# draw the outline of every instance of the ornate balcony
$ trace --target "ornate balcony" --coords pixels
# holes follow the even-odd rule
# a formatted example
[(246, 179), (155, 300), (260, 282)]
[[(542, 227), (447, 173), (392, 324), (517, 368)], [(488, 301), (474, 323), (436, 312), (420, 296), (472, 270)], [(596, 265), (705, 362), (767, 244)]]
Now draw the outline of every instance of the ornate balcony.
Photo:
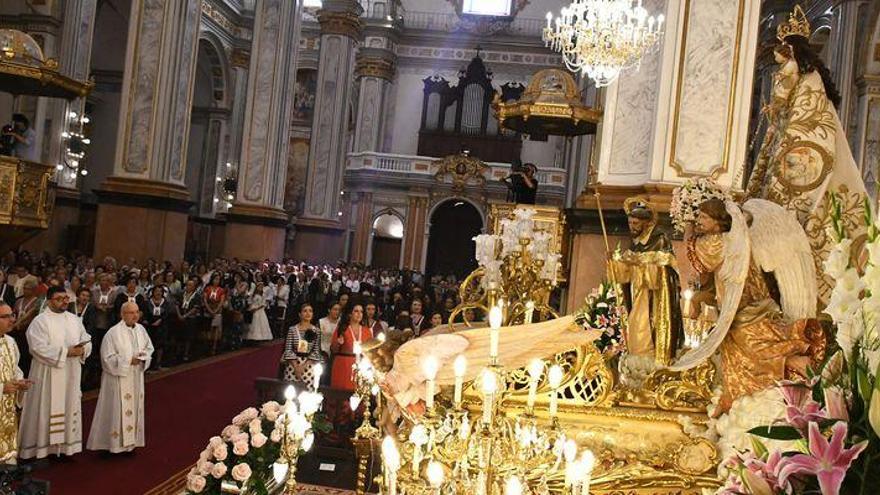
[(17, 158), (0, 155), (0, 225), (30, 229), (37, 228), (44, 229), (48, 227), (53, 205), (50, 179), (53, 172), (53, 167), (43, 164), (21, 160)]

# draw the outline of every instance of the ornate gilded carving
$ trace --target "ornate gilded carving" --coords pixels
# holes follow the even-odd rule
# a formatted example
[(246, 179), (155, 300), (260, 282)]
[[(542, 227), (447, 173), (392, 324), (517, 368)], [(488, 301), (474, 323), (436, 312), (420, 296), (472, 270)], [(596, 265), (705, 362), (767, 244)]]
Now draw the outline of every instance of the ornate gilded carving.
[(43, 54), (37, 42), (30, 36), (20, 31), (8, 29), (0, 29), (0, 83), (5, 91), (15, 94), (24, 94), (65, 98), (70, 99), (87, 96), (94, 86), (94, 82), (81, 82), (58, 73), (58, 64), (56, 60), (43, 58)]
[(454, 191), (459, 192), (463, 190), (467, 185), (476, 185), (481, 188), (485, 188), (486, 182), (485, 174), (490, 168), (483, 162), (475, 158), (465, 155), (458, 154), (445, 157), (437, 164), (438, 169), (435, 175), (435, 180), (439, 182), (445, 182), (448, 175), (452, 180), (452, 187)]
[(0, 225), (27, 227), (47, 228), (52, 210), (50, 188), (50, 178), (52, 171), (52, 167), (37, 163), (24, 161), (13, 157), (0, 156)]
[(595, 132), (596, 125), (601, 119), (602, 111), (588, 107), (582, 103), (577, 87), (571, 75), (564, 71), (556, 69), (545, 69), (535, 74), (520, 99), (509, 102), (503, 102), (497, 93), (493, 106), (500, 125), (521, 132), (548, 135), (578, 135)]
[(396, 64), (392, 61), (380, 58), (372, 57), (364, 57), (359, 54), (356, 59), (355, 74), (355, 78), (370, 77), (376, 77), (391, 81), (393, 80), (396, 69)]
[(357, 39), (361, 38), (363, 26), (361, 22), (359, 14), (355, 12), (343, 11), (342, 12), (323, 10), (319, 10), (317, 15), (321, 28), (322, 35), (329, 34), (339, 34), (353, 39)]

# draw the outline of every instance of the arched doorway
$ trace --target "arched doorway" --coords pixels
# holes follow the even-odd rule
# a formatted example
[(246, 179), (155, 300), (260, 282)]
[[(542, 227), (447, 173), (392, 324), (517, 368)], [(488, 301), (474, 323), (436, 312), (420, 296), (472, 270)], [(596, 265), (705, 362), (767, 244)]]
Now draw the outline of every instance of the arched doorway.
[(390, 213), (385, 213), (377, 217), (373, 223), (372, 230), (371, 253), (370, 265), (377, 268), (398, 268), (400, 263), (401, 248), (403, 235), (403, 222), (399, 217)]
[(429, 235), (426, 264), (426, 276), (455, 274), (457, 278), (461, 279), (476, 268), (474, 237), (482, 232), (483, 226), (483, 220), (481, 214), (472, 203), (459, 199), (449, 199), (437, 205), (430, 216), (429, 221)]

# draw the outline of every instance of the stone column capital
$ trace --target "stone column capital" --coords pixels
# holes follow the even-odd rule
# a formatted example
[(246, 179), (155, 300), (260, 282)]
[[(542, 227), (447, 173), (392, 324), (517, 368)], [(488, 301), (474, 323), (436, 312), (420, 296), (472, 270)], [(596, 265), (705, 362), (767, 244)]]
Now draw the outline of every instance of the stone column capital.
[(236, 48), (231, 51), (230, 57), (230, 63), (233, 67), (238, 68), (249, 69), (250, 58), (251, 54), (249, 50), (241, 48)]
[(330, 9), (330, 5), (325, 8), (318, 11), (317, 15), (321, 30), (321, 35), (332, 34), (339, 34), (357, 40), (362, 37), (363, 25), (360, 18), (362, 9), (356, 2), (349, 5), (342, 5), (340, 10)]
[(392, 81), (396, 72), (396, 65), (395, 61), (386, 58), (369, 55), (370, 54), (359, 53), (356, 58), (355, 69), (355, 77), (359, 79), (365, 77), (377, 77), (388, 81)]

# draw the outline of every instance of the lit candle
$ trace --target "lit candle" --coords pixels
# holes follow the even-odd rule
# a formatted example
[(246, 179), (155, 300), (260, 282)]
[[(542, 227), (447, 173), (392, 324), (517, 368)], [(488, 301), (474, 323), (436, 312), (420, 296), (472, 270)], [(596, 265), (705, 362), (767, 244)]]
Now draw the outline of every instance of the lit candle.
[(546, 16), (547, 24), (546, 28), (549, 29), (551, 29), (551, 22), (553, 17), (551, 12), (547, 12)]
[(538, 359), (534, 359), (529, 363), (528, 371), (530, 379), (529, 382), (529, 391), (527, 407), (530, 412), (533, 411), (535, 403), (537, 391), (538, 383), (539, 380), (544, 368), (544, 364), (542, 360)]
[(595, 463), (595, 457), (591, 450), (585, 450), (582, 454), (580, 463), (582, 476), (581, 495), (589, 495), (589, 491), (591, 480), (591, 476)]
[(397, 472), (400, 466), (400, 456), (394, 439), (390, 436), (386, 436), (382, 444), (382, 456), (385, 466), (388, 495), (396, 495), (396, 480)]
[(320, 380), (323, 372), (323, 365), (319, 363), (314, 365), (313, 370), (314, 377), (313, 378), (313, 390), (317, 391), (319, 387)]
[(494, 396), (497, 386), (497, 379), (495, 373), (488, 369), (483, 372), (482, 381), (482, 389), (484, 396), (483, 413), (483, 417), (482, 419), (484, 424), (491, 424)]
[(502, 313), (501, 304), (499, 304), (490, 309), (489, 315), (490, 329), (490, 360), (492, 364), (495, 364), (498, 356), (498, 352), (500, 335), (500, 329), (502, 322)]
[(551, 388), (550, 397), (550, 408), (549, 413), (552, 419), (557, 416), (558, 408), (558, 395), (557, 390), (561, 383), (563, 376), (562, 367), (555, 365), (550, 368), (548, 375), (549, 383)]
[(359, 362), (362, 351), (362, 347), (360, 342), (356, 340), (353, 344), (353, 353), (355, 356), (357, 362), (358, 360)]
[(444, 474), (442, 465), (438, 462), (433, 460), (428, 463), (426, 470), (426, 476), (431, 487), (438, 493), (440, 492), (440, 488), (444, 480)]
[(522, 495), (522, 484), (517, 476), (511, 476), (506, 480), (504, 491), (504, 495)]
[(439, 367), (439, 363), (436, 357), (432, 356), (428, 356), (423, 363), (423, 370), (426, 380), (426, 396), (425, 400), (426, 406), (426, 411), (430, 413), (433, 409), (434, 405), (435, 381), (436, 376)]
[(467, 364), (466, 359), (463, 355), (459, 355), (454, 362), (455, 383), (454, 390), (454, 404), (456, 409), (460, 409), (462, 400), (463, 379)]
[(535, 306), (534, 302), (530, 300), (526, 302), (525, 309), (525, 324), (531, 324), (533, 320), (533, 315)]
[(691, 318), (692, 304), (692, 300), (694, 293), (692, 289), (688, 288), (683, 293), (683, 309), (685, 318)]
[(564, 444), (563, 452), (566, 463), (565, 472), (565, 485), (569, 488), (573, 486), (577, 477), (577, 469), (578, 467), (575, 461), (576, 460), (577, 448), (576, 443), (570, 439)]
[(417, 478), (419, 476), (420, 466), (422, 458), (422, 446), (428, 443), (428, 435), (425, 426), (421, 424), (419, 424), (414, 427), (410, 434), (409, 439), (414, 446), (413, 452), (412, 471), (413, 476)]

